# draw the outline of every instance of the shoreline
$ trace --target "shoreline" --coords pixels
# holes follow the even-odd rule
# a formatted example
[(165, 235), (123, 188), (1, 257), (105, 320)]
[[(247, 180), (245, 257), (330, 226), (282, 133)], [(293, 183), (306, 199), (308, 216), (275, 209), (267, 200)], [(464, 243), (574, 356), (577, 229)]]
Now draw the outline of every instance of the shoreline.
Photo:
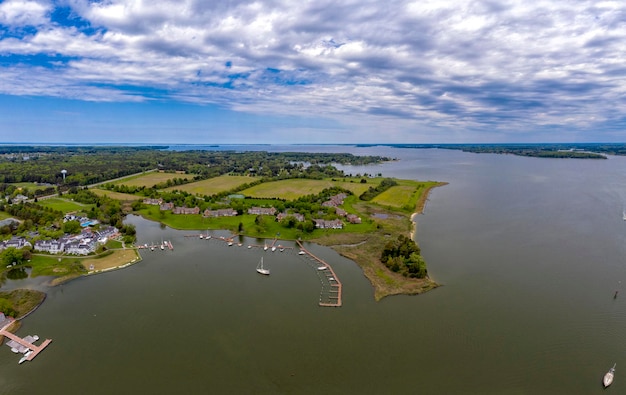
[[(342, 256), (355, 262), (361, 269), (373, 288), (375, 301), (379, 301), (387, 296), (400, 295), (414, 295), (426, 292), (441, 286), (428, 276), (422, 279), (418, 279), (405, 277), (388, 269), (377, 257), (384, 246), (385, 240), (403, 233), (403, 231), (389, 233), (382, 231), (377, 235), (360, 235), (352, 234), (353, 238), (349, 243), (345, 241), (350, 234), (343, 234), (339, 244), (334, 242), (339, 237), (331, 237), (314, 239), (309, 241), (331, 248)], [(417, 243), (414, 238), (416, 226), (415, 217), (423, 212), (430, 193), (434, 188), (447, 185), (447, 182), (440, 182), (425, 189), (416, 205), (416, 211), (410, 215), (401, 216), (404, 221), (408, 220), (411, 227), (409, 233), (413, 241)], [(401, 224), (395, 223), (397, 229), (401, 229)], [(362, 249), (354, 249), (355, 246), (362, 246)], [(392, 212), (391, 215), (397, 215), (397, 212)]]
[[(341, 233), (334, 235), (325, 235), (321, 237), (309, 240), (309, 242), (328, 247), (357, 264), (362, 270), (364, 275), (370, 282), (374, 291), (375, 300), (378, 301), (388, 296), (404, 294), (409, 295), (419, 294), (440, 286), (427, 275), (424, 279), (416, 279), (408, 278), (393, 272), (388, 269), (370, 254), (360, 254), (349, 251), (356, 247), (376, 245), (392, 235), (384, 233), (378, 235)], [(52, 287), (67, 283), (74, 279), (123, 269), (143, 260), (138, 248), (132, 247), (123, 249), (134, 251), (134, 258), (124, 263), (117, 263), (111, 266), (106, 266), (80, 274), (75, 274), (57, 277), (51, 280), (48, 284)], [(430, 194), (434, 188), (447, 185), (447, 182), (440, 182), (425, 189), (416, 205), (416, 211), (407, 217), (412, 227), (409, 233), (410, 238), (417, 244), (415, 237), (417, 225), (416, 216), (423, 213)], [(98, 259), (97, 256), (89, 256), (82, 259)], [(142, 216), (146, 220), (152, 221), (154, 220)], [(398, 216), (397, 212), (393, 212), (393, 216)], [(400, 216), (406, 220), (407, 216)], [(84, 265), (87, 270), (90, 267)]]

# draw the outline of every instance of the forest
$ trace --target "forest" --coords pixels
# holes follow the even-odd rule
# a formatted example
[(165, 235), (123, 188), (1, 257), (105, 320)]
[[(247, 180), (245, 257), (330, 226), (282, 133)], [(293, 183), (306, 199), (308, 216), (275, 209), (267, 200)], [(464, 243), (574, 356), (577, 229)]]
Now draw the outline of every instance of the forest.
[[(59, 186), (63, 188), (74, 186), (86, 186), (111, 180), (133, 174), (156, 169), (168, 172), (180, 172), (194, 175), (194, 179), (189, 181), (211, 178), (223, 174), (269, 176), (295, 177), (295, 173), (311, 167), (306, 177), (315, 177), (314, 172), (328, 176), (328, 165), (335, 163), (358, 165), (388, 161), (392, 159), (379, 156), (357, 156), (346, 153), (276, 153), (261, 151), (242, 152), (228, 151), (173, 151), (163, 147), (86, 147), (15, 147), (0, 147), (0, 185), (25, 182)], [(66, 170), (65, 176), (61, 170)]]

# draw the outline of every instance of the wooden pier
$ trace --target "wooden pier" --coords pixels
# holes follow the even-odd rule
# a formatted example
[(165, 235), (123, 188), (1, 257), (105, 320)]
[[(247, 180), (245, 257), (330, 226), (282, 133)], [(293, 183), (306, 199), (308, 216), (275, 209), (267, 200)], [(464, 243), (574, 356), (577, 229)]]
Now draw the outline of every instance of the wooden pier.
[(323, 301), (320, 294), (320, 299), (319, 306), (328, 307), (342, 307), (342, 284), (337, 277), (334, 271), (330, 265), (307, 250), (305, 249), (299, 240), (296, 240), (297, 244), (304, 253), (321, 264), (318, 268), (326, 277), (330, 286), (327, 297), (328, 301)]
[(31, 351), (31, 353), (26, 357), (26, 361), (31, 361), (42, 351), (49, 345), (52, 340), (48, 339), (44, 340), (41, 345), (37, 346), (17, 336), (12, 333), (7, 331), (6, 329), (10, 324), (0, 329), (0, 336), (4, 336), (13, 341), (17, 343)]

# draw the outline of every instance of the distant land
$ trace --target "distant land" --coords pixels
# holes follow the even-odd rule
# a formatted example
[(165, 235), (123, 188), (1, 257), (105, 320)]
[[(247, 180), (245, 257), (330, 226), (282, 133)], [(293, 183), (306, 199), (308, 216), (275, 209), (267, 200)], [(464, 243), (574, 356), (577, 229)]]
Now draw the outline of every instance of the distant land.
[(226, 151), (237, 150), (241, 147), (301, 146), (299, 147), (332, 146), (371, 147), (382, 146), (399, 148), (426, 149), (446, 149), (477, 153), (507, 154), (531, 157), (548, 158), (602, 159), (607, 159), (606, 155), (613, 155), (626, 156), (626, 143), (487, 143), (452, 143), (438, 144), (430, 143), (426, 144), (416, 143), (370, 143), (338, 144), (334, 143), (318, 144), (187, 144), (173, 143), (153, 144), (149, 145), (137, 143), (53, 143), (41, 144), (25, 142), (17, 143), (0, 143), (0, 154), (37, 152), (43, 148), (53, 152), (84, 152), (90, 149), (96, 150), (102, 147), (134, 147), (135, 149), (156, 150), (221, 150)]
[(503, 143), (489, 144), (485, 143), (475, 144), (465, 144), (358, 144), (359, 147), (375, 146), (379, 145), (400, 148), (429, 149), (435, 148), (444, 149), (461, 150), (465, 152), (484, 153), (509, 154), (523, 156), (547, 158), (602, 159), (607, 159), (606, 155), (626, 155), (626, 143)]

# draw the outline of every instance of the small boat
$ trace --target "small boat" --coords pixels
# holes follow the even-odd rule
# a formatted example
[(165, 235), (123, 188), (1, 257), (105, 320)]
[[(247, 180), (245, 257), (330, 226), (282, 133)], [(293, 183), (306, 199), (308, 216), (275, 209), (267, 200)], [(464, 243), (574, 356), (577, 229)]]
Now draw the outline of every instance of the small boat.
[(301, 250), (297, 253), (300, 255), (305, 255), (306, 254), (305, 251)]
[(614, 364), (612, 368), (610, 368), (608, 372), (604, 375), (603, 380), (603, 384), (605, 388), (611, 385), (613, 381), (616, 364)]
[(271, 249), (272, 252), (276, 251), (276, 247), (274, 246), (272, 246)]
[(203, 234), (200, 234), (199, 237), (199, 239), (203, 239), (204, 238)]
[(319, 271), (327, 269), (327, 266), (321, 266), (317, 267), (317, 270), (321, 270)]
[(270, 270), (269, 269), (265, 269), (263, 265), (263, 257), (261, 257), (261, 259), (258, 265), (257, 266), (256, 271), (261, 274), (265, 275), (269, 275), (270, 274)]
[(30, 355), (31, 355), (33, 351), (32, 350), (28, 350), (19, 361), (18, 363), (21, 364), (27, 360)]

